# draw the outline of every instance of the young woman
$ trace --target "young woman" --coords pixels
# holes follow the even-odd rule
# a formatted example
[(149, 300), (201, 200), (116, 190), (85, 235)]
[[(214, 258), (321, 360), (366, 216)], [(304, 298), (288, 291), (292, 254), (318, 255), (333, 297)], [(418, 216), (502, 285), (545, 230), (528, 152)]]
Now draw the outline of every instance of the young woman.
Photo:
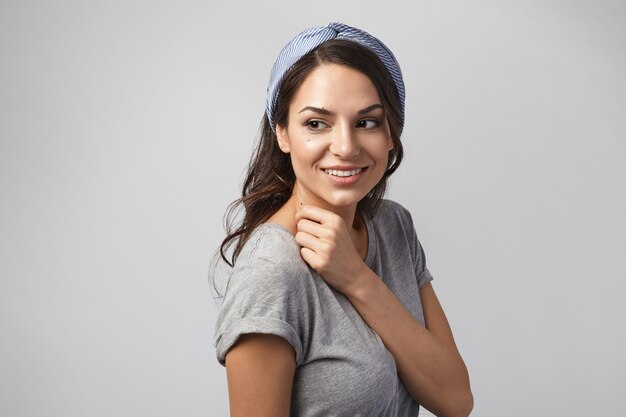
[(432, 279), (409, 212), (397, 203), (383, 199), (387, 178), (396, 170), (404, 155), (400, 138), (404, 122), (404, 85), (396, 57), (377, 39), (363, 31), (338, 23), (303, 31), (282, 50), (271, 72), (266, 110), (257, 147), (252, 157), (241, 198), (230, 209), (244, 206), (244, 219), (235, 227), (230, 227), (221, 248), (221, 257), (233, 267), (221, 304), (215, 334), (218, 361), (226, 366), (231, 416), (417, 416), (420, 404), (439, 416), (468, 416), (473, 406), (468, 374), (431, 283)]

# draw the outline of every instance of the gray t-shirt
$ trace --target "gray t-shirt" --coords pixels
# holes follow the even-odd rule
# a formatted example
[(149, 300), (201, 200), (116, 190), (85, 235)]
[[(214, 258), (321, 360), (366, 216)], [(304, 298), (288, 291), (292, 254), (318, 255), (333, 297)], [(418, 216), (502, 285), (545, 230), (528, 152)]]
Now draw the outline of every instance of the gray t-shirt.
[[(229, 281), (219, 312), (215, 333), (215, 343), (218, 361), (223, 365), (226, 353), (242, 334), (253, 333), (273, 334), (282, 337), (293, 346), (296, 354), (296, 366), (291, 399), (291, 416), (372, 416), (381, 417), (418, 416), (419, 406), (410, 396), (399, 377), (393, 356), (385, 347), (377, 334), (367, 325), (346, 297), (329, 286), (300, 256), (300, 247), (287, 229), (279, 225), (266, 223), (256, 229), (242, 250)], [(398, 204), (385, 199), (373, 218), (364, 213), (368, 236), (368, 249), (365, 262), (387, 285), (419, 322), (424, 323), (419, 291), (432, 277), (425, 264), (424, 252), (418, 240), (409, 212)]]

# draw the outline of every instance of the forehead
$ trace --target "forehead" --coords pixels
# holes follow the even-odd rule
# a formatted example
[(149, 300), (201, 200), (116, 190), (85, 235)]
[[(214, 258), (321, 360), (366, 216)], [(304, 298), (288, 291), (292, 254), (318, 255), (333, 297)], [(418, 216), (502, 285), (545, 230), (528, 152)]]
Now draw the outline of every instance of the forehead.
[(377, 89), (367, 75), (353, 68), (337, 64), (322, 64), (309, 73), (297, 90), (290, 105), (290, 109), (311, 106), (323, 108), (333, 111), (349, 111), (366, 107), (381, 102)]

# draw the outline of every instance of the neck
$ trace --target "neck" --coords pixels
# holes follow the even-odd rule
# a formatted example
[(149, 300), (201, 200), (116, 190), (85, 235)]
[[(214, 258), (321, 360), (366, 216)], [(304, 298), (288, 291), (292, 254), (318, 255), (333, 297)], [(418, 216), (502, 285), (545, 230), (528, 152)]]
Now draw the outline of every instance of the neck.
[(358, 239), (363, 228), (363, 222), (359, 215), (357, 217), (357, 204), (339, 207), (331, 205), (327, 202), (301, 189), (296, 181), (293, 193), (288, 203), (294, 208), (294, 215), (301, 204), (311, 205), (333, 212), (341, 217), (348, 228), (354, 241)]
[(297, 182), (291, 197), (275, 214), (269, 218), (267, 222), (280, 224), (290, 230), (294, 236), (297, 232), (297, 227), (295, 221), (295, 214), (302, 204), (312, 205), (332, 212), (340, 216), (348, 228), (354, 245), (363, 259), (367, 252), (367, 232), (362, 217), (357, 214), (356, 205), (341, 207), (332, 206), (326, 202), (312, 195), (298, 191)]

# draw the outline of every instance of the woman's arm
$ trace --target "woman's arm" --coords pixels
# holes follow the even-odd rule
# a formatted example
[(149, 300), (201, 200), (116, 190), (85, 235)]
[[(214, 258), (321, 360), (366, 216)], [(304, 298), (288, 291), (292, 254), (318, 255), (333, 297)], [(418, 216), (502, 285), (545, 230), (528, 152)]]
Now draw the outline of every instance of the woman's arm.
[(226, 353), (226, 365), (231, 417), (246, 417), (250, 416), (261, 417), (288, 417), (290, 413), (290, 404), (292, 385), (296, 366), (294, 349), (287, 341), (278, 336), (261, 334), (247, 334), (240, 337), (237, 343)]
[(386, 347), (394, 356), (400, 377), (414, 399), (419, 403), (439, 417), (468, 416), (473, 407), (473, 398), (470, 387), (468, 372), (455, 344), (448, 322), (430, 283), (423, 286), (420, 292), (426, 327), (422, 326), (377, 276), (368, 269), (371, 275), (368, 284), (362, 285), (353, 293), (346, 295), (366, 322), (381, 338)]
[(311, 206), (302, 206), (296, 215), (298, 232), (295, 237), (302, 247), (301, 252), (303, 259), (322, 276), (324, 280), (347, 297), (365, 321), (380, 337), (387, 348), (393, 355), (401, 378), (413, 398), (419, 403), (440, 417), (468, 416), (474, 406), (467, 369), (457, 349), (447, 320), (430, 283), (424, 285), (420, 291), (420, 295), (426, 326), (417, 321), (396, 296), (366, 264), (356, 251), (352, 238), (342, 218), (332, 212)]

